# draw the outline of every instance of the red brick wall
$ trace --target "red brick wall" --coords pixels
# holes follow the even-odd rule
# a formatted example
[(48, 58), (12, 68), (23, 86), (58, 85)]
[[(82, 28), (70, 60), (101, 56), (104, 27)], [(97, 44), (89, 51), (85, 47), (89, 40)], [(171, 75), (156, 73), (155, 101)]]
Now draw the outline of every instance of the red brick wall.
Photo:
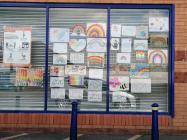
[[(173, 3), (176, 7), (175, 42), (175, 104), (175, 117), (171, 118), (168, 116), (160, 116), (159, 121), (160, 127), (162, 131), (172, 132), (176, 131), (180, 132), (187, 131), (187, 110), (186, 112), (187, 104), (187, 0), (55, 0), (58, 2), (64, 2), (101, 3), (135, 3), (142, 4), (140, 3), (163, 4), (169, 4)], [(79, 130), (86, 131), (90, 130), (90, 132), (99, 130), (99, 132), (129, 132), (130, 130), (134, 130), (130, 132), (149, 132), (150, 127), (151, 123), (151, 116), (137, 115), (79, 115), (78, 120)], [(0, 114), (0, 129), (7, 130), (28, 130), (46, 130), (55, 131), (63, 129), (67, 131), (70, 123), (70, 115), (52, 114)], [(51, 0), (25, 0), (25, 2), (56, 2)], [(24, 0), (15, 0), (16, 1), (20, 1), (24, 2)], [(11, 1), (9, 0), (2, 0), (5, 1)], [(112, 129), (116, 127), (118, 129)]]

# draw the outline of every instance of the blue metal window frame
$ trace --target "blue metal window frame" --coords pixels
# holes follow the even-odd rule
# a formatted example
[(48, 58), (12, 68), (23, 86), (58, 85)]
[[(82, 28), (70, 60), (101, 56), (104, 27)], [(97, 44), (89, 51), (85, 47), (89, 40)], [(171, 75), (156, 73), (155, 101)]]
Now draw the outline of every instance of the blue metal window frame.
[(44, 93), (45, 91), (44, 98), (44, 109), (42, 110), (0, 110), (0, 113), (54, 113), (69, 113), (72, 111), (51, 111), (47, 110), (48, 100), (48, 53), (49, 31), (49, 9), (52, 8), (83, 8), (106, 9), (107, 11), (107, 80), (106, 107), (106, 111), (79, 111), (79, 113), (84, 114), (124, 114), (145, 115), (151, 115), (151, 112), (117, 112), (109, 111), (109, 84), (110, 60), (109, 61), (110, 54), (110, 50), (109, 52), (110, 44), (110, 10), (113, 9), (164, 9), (169, 11), (169, 48), (169, 62), (168, 73), (169, 71), (168, 85), (169, 93), (168, 91), (169, 97), (168, 95), (169, 105), (168, 112), (159, 112), (160, 115), (165, 115), (169, 116), (174, 117), (174, 57), (174, 49), (174, 41), (175, 33), (174, 35), (175, 29), (175, 5), (173, 4), (96, 4), (84, 3), (86, 4), (78, 3), (34, 3), (28, 2), (30, 3), (8, 2), (0, 2), (0, 7), (20, 7), (26, 8), (24, 7), (31, 8), (45, 8), (46, 10), (46, 38), (45, 59), (45, 80)]

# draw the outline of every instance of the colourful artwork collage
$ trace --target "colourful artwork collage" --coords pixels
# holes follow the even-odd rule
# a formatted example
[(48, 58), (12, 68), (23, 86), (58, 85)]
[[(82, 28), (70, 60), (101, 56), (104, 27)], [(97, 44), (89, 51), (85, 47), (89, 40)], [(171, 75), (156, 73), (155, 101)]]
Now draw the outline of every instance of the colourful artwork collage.
[(109, 80), (110, 91), (112, 95), (112, 102), (126, 102), (128, 97), (135, 99), (136, 93), (152, 93), (152, 80), (150, 74), (153, 70), (152, 67), (159, 67), (156, 69), (154, 69), (154, 72), (162, 72), (162, 67), (167, 67), (168, 59), (168, 39), (169, 23), (168, 18), (162, 17), (149, 17), (149, 22), (145, 25), (132, 25), (116, 24), (111, 24), (111, 34), (110, 49), (110, 53), (112, 56), (110, 59), (111, 62), (110, 67), (110, 82)]
[[(50, 42), (53, 47), (53, 63), (50, 69), (50, 75), (51, 99), (66, 99), (75, 100), (73, 99), (81, 100), (85, 97), (83, 95), (86, 91), (87, 93), (86, 99), (90, 102), (102, 102), (102, 87), (103, 83), (105, 62), (105, 58), (107, 47), (106, 48), (107, 43), (106, 34), (106, 23), (89, 23), (85, 24), (75, 24), (68, 28), (50, 28)], [(62, 92), (62, 95), (59, 93)]]

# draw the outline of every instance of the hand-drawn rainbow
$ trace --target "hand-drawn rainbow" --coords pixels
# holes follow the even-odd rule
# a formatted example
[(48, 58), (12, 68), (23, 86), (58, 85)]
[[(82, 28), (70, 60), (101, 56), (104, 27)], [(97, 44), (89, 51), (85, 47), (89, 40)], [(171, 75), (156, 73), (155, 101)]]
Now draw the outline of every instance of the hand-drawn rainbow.
[(148, 52), (148, 63), (153, 64), (167, 64), (167, 57), (168, 51), (163, 49), (158, 49), (160, 50), (156, 49), (158, 50), (150, 49)]
[(87, 36), (90, 37), (94, 37), (92, 38), (99, 37), (105, 37), (106, 35), (106, 24), (102, 23), (90, 23), (92, 24), (88, 24), (87, 27)]
[(149, 73), (150, 71), (149, 66), (150, 65), (146, 64), (141, 63), (143, 64), (138, 63), (136, 64), (131, 64), (130, 73), (131, 71), (131, 79), (132, 77), (141, 78), (145, 78), (149, 77)]
[(71, 36), (86, 36), (86, 28), (81, 24), (76, 24), (72, 26), (70, 30), (71, 34)]
[(104, 66), (104, 53), (88, 53), (88, 59), (87, 57), (88, 67), (96, 67), (103, 68)]
[(83, 86), (84, 84), (84, 76), (76, 75), (73, 75), (69, 76), (69, 85), (74, 86)]
[(151, 43), (150, 47), (167, 47), (168, 45), (168, 40), (167, 35), (150, 35), (150, 45)]

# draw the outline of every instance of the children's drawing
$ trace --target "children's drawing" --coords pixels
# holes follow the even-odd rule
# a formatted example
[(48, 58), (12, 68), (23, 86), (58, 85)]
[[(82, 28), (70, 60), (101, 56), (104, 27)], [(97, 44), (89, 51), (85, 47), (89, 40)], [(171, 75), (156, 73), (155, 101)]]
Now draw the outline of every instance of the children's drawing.
[(106, 47), (107, 49), (106, 44), (106, 39), (104, 38), (88, 38), (87, 41), (87, 52), (106, 52)]
[(102, 91), (102, 80), (90, 80), (89, 78), (88, 83), (88, 90)]
[(120, 46), (120, 38), (111, 38), (110, 47), (111, 45), (111, 50), (119, 50)]
[(151, 35), (150, 36), (150, 47), (168, 47), (168, 39), (167, 35), (165, 35), (155, 34), (157, 35), (153, 34)]
[(116, 92), (112, 92), (112, 102), (126, 102), (127, 101), (127, 97), (126, 96), (127, 92), (119, 91), (114, 91)]
[(83, 89), (69, 89), (69, 99), (74, 100), (79, 100), (83, 99)]
[(66, 65), (67, 63), (67, 55), (65, 54), (53, 54), (53, 64), (62, 65)]
[(28, 86), (28, 73), (29, 69), (27, 68), (16, 68), (16, 75), (15, 86)]
[(102, 102), (102, 91), (88, 91), (88, 101), (91, 102)]
[(122, 36), (128, 36), (135, 37), (136, 35), (136, 26), (122, 26)]
[(121, 63), (128, 64), (131, 62), (131, 53), (117, 53), (117, 63)]
[(151, 79), (131, 79), (131, 92), (134, 93), (151, 93)]
[(121, 52), (131, 52), (132, 40), (131, 38), (122, 38), (121, 41)]
[(70, 30), (71, 34), (71, 36), (84, 36), (82, 37), (86, 36), (86, 29), (84, 25), (80, 24), (76, 24), (72, 26)]
[(89, 78), (94, 79), (103, 79), (103, 69), (89, 69)]
[(148, 78), (149, 76), (150, 68), (149, 70), (149, 65), (147, 64), (142, 63), (138, 63), (136, 64), (131, 64), (131, 66), (130, 70), (131, 74), (130, 74), (132, 79), (132, 77), (141, 78)]
[(84, 76), (78, 75), (70, 75), (69, 78), (69, 85), (74, 86), (83, 86), (84, 84)]
[(106, 24), (104, 23), (88, 23), (87, 26), (87, 37), (93, 38), (98, 37), (106, 37)]
[(168, 51), (165, 49), (151, 49), (149, 50), (148, 51), (148, 62), (151, 64), (167, 64), (168, 61), (167, 60)]
[(53, 43), (53, 53), (67, 53), (67, 48), (68, 44), (66, 43)]
[(64, 77), (50, 77), (50, 87), (64, 87)]
[(69, 45), (73, 51), (74, 50), (75, 52), (79, 52), (83, 50), (84, 50), (84, 49), (86, 46), (86, 39), (70, 39)]
[(30, 68), (28, 72), (28, 86), (37, 87), (43, 87), (43, 82), (44, 72), (43, 68)]
[(113, 75), (128, 75), (129, 73), (129, 66), (128, 65), (120, 64), (111, 64), (111, 68), (110, 71), (111, 69), (110, 74)]
[(135, 57), (136, 61), (138, 61), (145, 62), (146, 60), (146, 52), (144, 51), (136, 51), (135, 53)]
[(110, 76), (109, 84), (110, 88), (110, 91), (128, 91), (129, 89), (129, 77), (127, 76)]
[(64, 66), (54, 66), (54, 65), (50, 67), (50, 76), (64, 76)]
[(148, 26), (137, 26), (136, 29), (136, 38), (147, 39), (148, 37)]
[(65, 68), (65, 74), (68, 75), (86, 75), (86, 66), (84, 65), (66, 65)]
[(104, 57), (104, 53), (88, 53), (87, 60), (88, 67), (89, 67), (104, 68), (104, 64), (105, 60)]
[(69, 36), (70, 30), (67, 28), (50, 28), (50, 42), (69, 42)]
[(121, 37), (121, 24), (112, 24), (111, 27), (111, 37)]
[(149, 32), (168, 32), (169, 30), (169, 21), (168, 17), (149, 17)]
[(84, 53), (70, 53), (70, 63), (77, 64), (84, 64)]
[(148, 40), (134, 40), (134, 50), (148, 50)]
[(65, 99), (65, 89), (63, 88), (51, 88), (51, 99)]
[(42, 68), (33, 68), (27, 69), (29, 68), (16, 68), (16, 75), (15, 86), (26, 86), (39, 87), (43, 87), (43, 83), (44, 71)]

